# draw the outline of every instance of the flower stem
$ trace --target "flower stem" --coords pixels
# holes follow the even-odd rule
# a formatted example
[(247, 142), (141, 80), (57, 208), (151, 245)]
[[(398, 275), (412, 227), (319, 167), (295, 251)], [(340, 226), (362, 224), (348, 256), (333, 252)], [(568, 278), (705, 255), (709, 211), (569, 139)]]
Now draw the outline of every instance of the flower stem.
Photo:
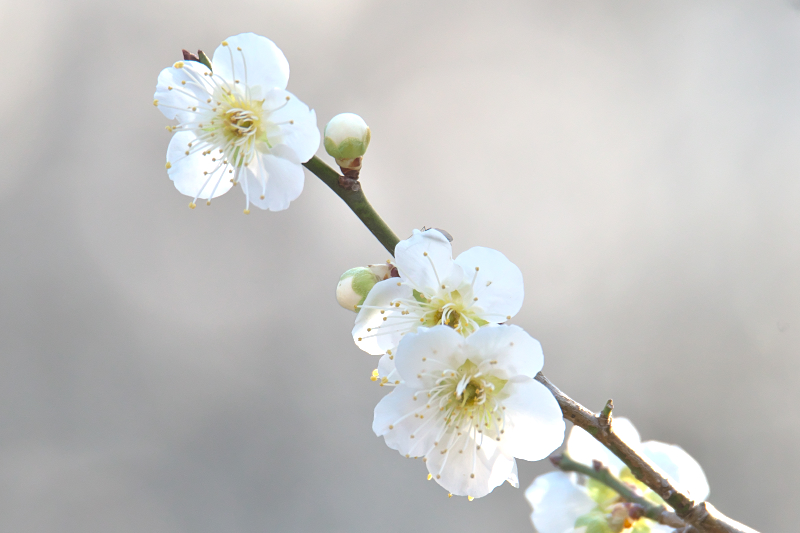
[(315, 155), (308, 162), (304, 163), (305, 167), (322, 181), (341, 198), (392, 256), (399, 239), (378, 214), (370, 204), (361, 188), (357, 191), (348, 190), (339, 185), (340, 174)]

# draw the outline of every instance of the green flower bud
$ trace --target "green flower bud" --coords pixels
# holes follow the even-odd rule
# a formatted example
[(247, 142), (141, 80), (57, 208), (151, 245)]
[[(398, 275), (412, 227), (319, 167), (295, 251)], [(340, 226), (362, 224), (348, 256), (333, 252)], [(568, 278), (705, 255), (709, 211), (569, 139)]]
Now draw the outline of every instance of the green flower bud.
[(335, 158), (341, 167), (350, 168), (350, 164), (342, 164), (361, 158), (365, 153), (369, 144), (371, 135), (369, 127), (361, 117), (352, 113), (342, 113), (332, 118), (325, 127), (324, 134), (324, 146), (328, 154)]
[(392, 265), (388, 264), (370, 265), (366, 267), (359, 267), (353, 268), (347, 271), (341, 276), (336, 289), (336, 297), (339, 304), (345, 308), (357, 312), (359, 311), (359, 306), (363, 303), (373, 286), (380, 281), (387, 279), (391, 276)]

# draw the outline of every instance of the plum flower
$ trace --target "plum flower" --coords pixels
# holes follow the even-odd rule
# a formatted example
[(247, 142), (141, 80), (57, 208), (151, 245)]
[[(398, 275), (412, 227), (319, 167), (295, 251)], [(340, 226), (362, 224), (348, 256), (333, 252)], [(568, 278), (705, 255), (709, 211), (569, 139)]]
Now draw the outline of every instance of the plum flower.
[(286, 90), (289, 74), (289, 64), (281, 51), (270, 39), (246, 32), (223, 41), (214, 53), (210, 69), (199, 61), (179, 61), (159, 74), (154, 103), (168, 119), (177, 119), (178, 124), (166, 128), (175, 132), (168, 147), (166, 167), (170, 178), (181, 193), (193, 198), (189, 207), (194, 208), (198, 198), (209, 201), (241, 183), (246, 202), (245, 213), (249, 213), (250, 204), (272, 211), (284, 210), (302, 192), (304, 181), (302, 163), (308, 161), (318, 149), (320, 141), (315, 112)]
[[(532, 519), (538, 533), (567, 533), (585, 528), (591, 531), (637, 533), (670, 533), (675, 529), (646, 518), (631, 517), (624, 510), (621, 498), (614, 490), (592, 479), (585, 480), (577, 474), (557, 471), (537, 477), (526, 491), (526, 496), (533, 508)], [(697, 500), (706, 500), (710, 487), (701, 466), (679, 446), (653, 441), (641, 442), (639, 434), (630, 421), (624, 418), (615, 418), (613, 422), (614, 431), (639, 453), (647, 458), (669, 476), (673, 484)], [(595, 460), (600, 461), (615, 475), (625, 482), (636, 486), (646, 497), (655, 503), (669, 507), (660, 497), (635, 478), (621, 460), (581, 428), (573, 427), (567, 442), (567, 452), (573, 460), (589, 465)]]
[(533, 378), (543, 366), (543, 355), (540, 344), (517, 326), (496, 325), (482, 328), (466, 338), (451, 327), (439, 325), (431, 328), (423, 328), (404, 337), (396, 353), (396, 371), (403, 381), (376, 405), (373, 428), (376, 435), (383, 436), (387, 445), (407, 457), (422, 457), (432, 478), (452, 494), (480, 498), (505, 481), (518, 487), (516, 459), (541, 460), (562, 444), (565, 426), (560, 408), (551, 393)]
[(521, 307), (524, 295), (523, 281), (521, 271), (500, 252), (485, 247), (474, 247), (462, 253), (453, 261), (450, 241), (438, 230), (414, 231), (412, 237), (396, 245), (394, 263), (400, 276), (379, 282), (371, 289), (357, 316), (352, 334), (357, 345), (363, 350), (374, 355), (386, 354), (379, 367), (381, 375), (395, 381), (390, 374), (394, 366), (392, 352), (405, 334), (414, 332), (418, 328), (445, 325), (466, 337), (482, 326), (504, 322), (514, 316)]

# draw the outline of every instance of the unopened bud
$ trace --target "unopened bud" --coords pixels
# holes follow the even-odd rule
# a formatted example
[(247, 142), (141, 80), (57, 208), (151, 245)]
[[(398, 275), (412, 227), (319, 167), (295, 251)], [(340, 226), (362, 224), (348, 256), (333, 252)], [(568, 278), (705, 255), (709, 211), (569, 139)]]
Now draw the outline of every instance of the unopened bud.
[(324, 146), (328, 154), (335, 158), (341, 168), (357, 170), (361, 168), (361, 158), (365, 153), (369, 144), (371, 135), (370, 129), (360, 116), (352, 113), (342, 113), (332, 118), (325, 127), (324, 134)]
[(392, 276), (393, 265), (389, 264), (380, 264), (353, 268), (347, 271), (341, 276), (336, 289), (336, 297), (339, 304), (345, 308), (357, 312), (359, 311), (359, 307), (365, 300), (370, 291), (375, 284)]

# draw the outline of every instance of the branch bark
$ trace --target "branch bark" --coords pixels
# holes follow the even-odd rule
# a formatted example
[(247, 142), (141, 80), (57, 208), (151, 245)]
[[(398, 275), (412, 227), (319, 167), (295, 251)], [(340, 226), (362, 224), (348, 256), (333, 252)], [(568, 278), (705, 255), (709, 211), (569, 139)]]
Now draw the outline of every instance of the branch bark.
[(612, 401), (608, 402), (600, 415), (596, 415), (562, 392), (540, 372), (535, 378), (551, 391), (558, 402), (565, 418), (585, 430), (606, 447), (629, 467), (634, 476), (663, 498), (674, 510), (676, 515), (692, 526), (699, 533), (758, 533), (757, 531), (727, 517), (707, 502), (696, 503), (687, 495), (680, 492), (671, 483), (657, 468), (634, 450), (614, 432), (611, 417)]

